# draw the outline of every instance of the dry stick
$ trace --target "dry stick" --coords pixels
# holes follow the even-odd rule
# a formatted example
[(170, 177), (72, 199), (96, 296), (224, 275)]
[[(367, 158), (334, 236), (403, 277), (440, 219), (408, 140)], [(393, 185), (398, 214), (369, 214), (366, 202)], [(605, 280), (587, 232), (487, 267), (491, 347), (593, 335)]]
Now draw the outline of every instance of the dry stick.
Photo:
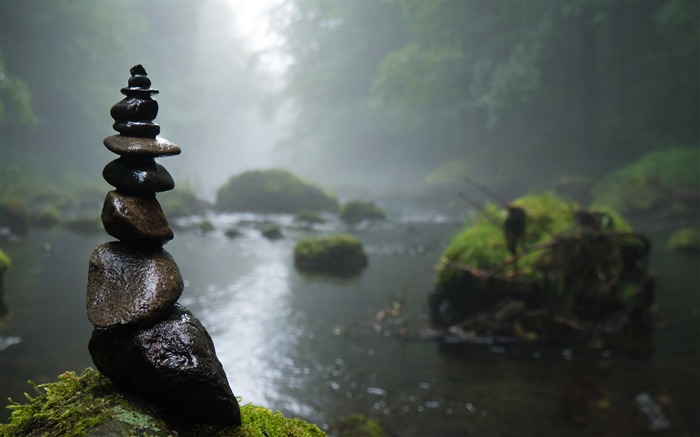
[(472, 186), (476, 188), (499, 203), (505, 208), (511, 205), (507, 200), (498, 194), (477, 182), (471, 178), (464, 176), (463, 178), (465, 182)]

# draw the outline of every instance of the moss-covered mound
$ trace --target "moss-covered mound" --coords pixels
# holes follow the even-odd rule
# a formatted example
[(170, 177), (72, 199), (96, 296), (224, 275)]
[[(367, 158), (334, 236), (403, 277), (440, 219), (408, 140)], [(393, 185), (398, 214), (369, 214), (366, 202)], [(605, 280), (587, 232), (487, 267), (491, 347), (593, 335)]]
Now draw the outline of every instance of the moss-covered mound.
[(522, 197), (512, 204), (526, 213), (526, 230), (513, 255), (507, 244), (508, 212), (490, 204), (465, 227), (453, 240), (444, 253), (439, 265), (436, 287), (429, 299), (433, 321), (440, 326), (456, 326), (472, 333), (519, 338), (525, 340), (566, 339), (596, 335), (604, 320), (618, 320), (619, 330), (643, 323), (648, 316), (653, 296), (653, 282), (647, 270), (648, 241), (644, 236), (634, 233), (626, 222), (611, 209), (600, 207), (585, 211), (550, 194)]
[(89, 367), (80, 376), (71, 371), (60, 375), (58, 382), (34, 386), (39, 395), (32, 397), (27, 394), (28, 402), (23, 404), (14, 403), (8, 407), (13, 410), (9, 424), (0, 424), (0, 435), (7, 436), (164, 436), (181, 435), (242, 437), (265, 436), (325, 436), (317, 426), (298, 419), (286, 419), (281, 413), (248, 404), (241, 407), (242, 426), (238, 428), (183, 423), (141, 401), (121, 392), (105, 377)]
[(216, 206), (218, 210), (231, 212), (246, 211), (261, 213), (295, 213), (301, 210), (324, 211), (338, 211), (338, 200), (315, 186), (304, 181), (287, 170), (279, 169), (250, 171), (233, 177), (219, 189), (217, 195)]
[(168, 192), (160, 193), (157, 197), (165, 214), (169, 219), (197, 215), (201, 215), (205, 213), (210, 206), (207, 202), (198, 198), (193, 190), (186, 187), (182, 189), (179, 188)]
[(700, 172), (697, 167), (700, 160), (700, 147), (671, 148), (649, 152), (636, 161), (614, 172), (594, 188), (594, 202), (610, 205), (623, 213), (631, 215), (642, 215), (671, 216), (679, 214), (696, 213), (700, 204)]
[(687, 228), (682, 228), (672, 233), (669, 237), (667, 244), (667, 249), (678, 252), (700, 253), (700, 232), (694, 228), (689, 227)]
[(346, 203), (342, 208), (340, 213), (340, 217), (344, 222), (352, 224), (357, 223), (363, 220), (379, 220), (387, 218), (384, 211), (371, 202), (366, 202), (357, 200), (353, 200)]
[(368, 260), (367, 256), (360, 241), (353, 236), (345, 234), (302, 239), (295, 245), (294, 256), (295, 266), (299, 269), (304, 271), (333, 274), (350, 274), (355, 273), (366, 267)]

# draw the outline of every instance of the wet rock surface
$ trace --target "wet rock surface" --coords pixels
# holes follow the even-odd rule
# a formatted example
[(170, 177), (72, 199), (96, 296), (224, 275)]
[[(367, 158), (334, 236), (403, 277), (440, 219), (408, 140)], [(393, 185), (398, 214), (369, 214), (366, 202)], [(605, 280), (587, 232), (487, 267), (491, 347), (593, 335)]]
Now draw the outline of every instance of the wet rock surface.
[(181, 151), (180, 147), (161, 137), (152, 138), (124, 136), (120, 135), (113, 135), (104, 139), (103, 143), (107, 149), (117, 154), (138, 157), (155, 157), (179, 155)]
[(165, 319), (147, 328), (130, 326), (113, 328), (99, 328), (94, 330), (89, 345), (89, 351), (97, 368), (116, 383), (143, 394), (153, 401), (170, 407), (199, 421), (232, 424), (240, 424), (240, 413), (238, 404), (229, 386), (223, 369), (216, 355), (213, 343), (206, 330), (190, 311), (177, 303)]
[(162, 245), (174, 238), (173, 233), (158, 201), (154, 198), (144, 198), (122, 194), (112, 190), (106, 196), (101, 216), (104, 227), (107, 233), (121, 241), (142, 242)]
[(182, 277), (178, 267), (171, 255), (161, 248), (149, 249), (138, 248), (118, 242), (113, 242), (99, 245), (92, 254), (89, 264), (87, 296), (87, 311), (90, 322), (97, 327), (105, 327), (124, 324), (142, 324), (155, 321), (163, 317), (175, 303), (180, 296), (184, 287)]
[(151, 82), (142, 66), (132, 67), (128, 87), (121, 90), (127, 97), (112, 107), (111, 114), (115, 121), (113, 127), (121, 134), (107, 137), (103, 143), (109, 150), (121, 156), (104, 167), (103, 178), (118, 189), (106, 195), (101, 216), (105, 231), (121, 241), (102, 244), (95, 249), (89, 263), (87, 295), (87, 317), (95, 327), (89, 346), (90, 355), (98, 369), (116, 383), (144, 396), (154, 402), (169, 408), (194, 422), (215, 422), (227, 425), (241, 425), (239, 406), (216, 354), (211, 338), (199, 321), (185, 308), (176, 303), (184, 288), (183, 279), (175, 260), (161, 247), (173, 238), (173, 234), (155, 194), (175, 188), (172, 176), (153, 158), (180, 154), (180, 148), (157, 135), (161, 127), (152, 122), (158, 111), (158, 104), (150, 97), (159, 91), (150, 88)]
[(152, 158), (135, 160), (122, 157), (107, 164), (103, 171), (103, 177), (108, 183), (121, 190), (130, 192), (141, 193), (154, 193), (172, 190), (175, 184), (173, 179), (169, 172)]

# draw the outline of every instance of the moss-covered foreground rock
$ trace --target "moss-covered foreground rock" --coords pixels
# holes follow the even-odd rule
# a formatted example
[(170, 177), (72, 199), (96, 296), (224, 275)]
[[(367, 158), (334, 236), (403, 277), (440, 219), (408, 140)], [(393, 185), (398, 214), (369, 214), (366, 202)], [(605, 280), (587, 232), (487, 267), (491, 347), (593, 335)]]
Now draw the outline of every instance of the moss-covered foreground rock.
[(271, 169), (246, 172), (232, 178), (220, 188), (217, 194), (216, 208), (221, 211), (235, 212), (244, 211), (263, 213), (295, 213), (302, 210), (337, 212), (339, 205), (337, 199), (315, 186), (303, 180), (286, 170), (280, 169)]
[(617, 332), (648, 329), (650, 307), (653, 300), (653, 279), (647, 270), (648, 240), (643, 236), (633, 232), (628, 224), (613, 210), (601, 207), (583, 211), (576, 205), (562, 200), (551, 194), (519, 198), (512, 204), (525, 210), (527, 220), (526, 233), (518, 251), (513, 255), (508, 248), (503, 227), (506, 220), (506, 212), (491, 204), (472, 220), (453, 240), (444, 253), (439, 265), (436, 287), (429, 300), (433, 320), (437, 326), (451, 326), (476, 335), (503, 336), (527, 341), (544, 340), (569, 340), (601, 335), (604, 330)]
[(323, 432), (314, 425), (301, 420), (285, 418), (281, 413), (248, 404), (241, 407), (242, 427), (235, 428), (207, 425), (195, 425), (184, 423), (127, 394), (121, 392), (105, 377), (95, 370), (88, 367), (80, 376), (71, 371), (60, 375), (58, 382), (35, 386), (38, 396), (26, 395), (28, 403), (13, 403), (9, 407), (12, 411), (9, 424), (0, 424), (0, 436), (132, 436), (162, 436), (185, 435), (228, 437), (277, 436), (325, 436)]
[(366, 267), (368, 260), (367, 256), (360, 241), (353, 235), (341, 234), (336, 235), (302, 239), (295, 245), (294, 256), (295, 266), (302, 271), (343, 275), (356, 273)]

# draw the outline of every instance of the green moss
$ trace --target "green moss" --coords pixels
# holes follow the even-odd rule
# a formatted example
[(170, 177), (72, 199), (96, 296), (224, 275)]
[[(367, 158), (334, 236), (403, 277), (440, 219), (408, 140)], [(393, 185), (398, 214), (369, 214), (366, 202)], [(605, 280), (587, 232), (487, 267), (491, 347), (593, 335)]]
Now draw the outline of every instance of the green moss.
[(700, 252), (700, 233), (697, 229), (688, 227), (689, 228), (683, 228), (676, 231), (671, 234), (667, 242), (667, 249), (679, 252)]
[(296, 245), (294, 252), (295, 264), (300, 270), (341, 274), (359, 271), (367, 265), (367, 256), (360, 241), (352, 235), (342, 234), (338, 235), (301, 239)]
[(29, 218), (26, 203), (17, 198), (4, 198), (0, 203), (0, 226), (9, 227), (14, 233), (21, 234), (25, 233), (28, 228)]
[(96, 217), (78, 217), (64, 222), (63, 225), (70, 230), (75, 232), (84, 233), (95, 233), (103, 231), (103, 226), (100, 217), (94, 216)]
[(368, 219), (385, 219), (386, 217), (384, 211), (379, 208), (374, 204), (370, 202), (366, 202), (354, 200), (345, 204), (340, 212), (340, 216), (343, 221), (347, 223), (356, 223)]
[(304, 181), (287, 170), (277, 169), (267, 170), (249, 171), (237, 176), (233, 177), (218, 190), (216, 205), (217, 209), (224, 211), (246, 211), (262, 213), (295, 213), (301, 210), (324, 211), (337, 211), (338, 207), (337, 199), (315, 186)]
[[(607, 316), (601, 308), (618, 309), (636, 299), (646, 302), (644, 284), (649, 283), (645, 265), (648, 252), (648, 239), (633, 232), (629, 224), (610, 207), (598, 206), (584, 210), (549, 193), (523, 197), (514, 201), (513, 205), (524, 209), (527, 219), (524, 240), (515, 256), (508, 250), (503, 229), (507, 212), (490, 203), (479, 215), (473, 215), (464, 229), (457, 234), (445, 251), (438, 267), (437, 284), (429, 300), (434, 322), (438, 324), (454, 324), (480, 313), (481, 321), (494, 319), (492, 326), (523, 339), (534, 338), (539, 326), (556, 324), (557, 311), (564, 311), (565, 317), (580, 317), (583, 321)], [(526, 319), (523, 308), (546, 308), (548, 316), (528, 327), (511, 323), (511, 311)]]
[(11, 266), (11, 260), (9, 256), (0, 248), (0, 275), (4, 274), (5, 272), (9, 271), (9, 270)]
[(174, 190), (159, 194), (158, 199), (165, 214), (169, 219), (180, 217), (184, 217), (196, 215), (201, 215), (207, 211), (208, 203), (198, 198), (194, 190), (187, 187), (183, 188), (178, 187)]
[(342, 418), (333, 426), (332, 431), (339, 437), (383, 437), (386, 435), (380, 423), (377, 419), (372, 418), (359, 414), (353, 414)]
[(302, 210), (297, 212), (295, 216), (294, 221), (299, 223), (316, 224), (322, 224), (326, 222), (322, 215), (315, 211), (307, 210)]
[(55, 205), (47, 205), (32, 214), (31, 219), (32, 223), (37, 226), (42, 227), (50, 227), (55, 225), (60, 222), (61, 214), (59, 208)]
[(312, 437), (325, 435), (317, 426), (298, 419), (287, 419), (280, 413), (249, 404), (241, 407), (242, 426), (237, 428), (212, 425), (197, 425), (193, 427), (167, 421), (163, 413), (149, 405), (117, 390), (109, 380), (94, 369), (88, 368), (80, 376), (71, 371), (60, 375), (58, 382), (33, 386), (38, 393), (35, 397), (26, 395), (28, 402), (21, 404), (10, 401), (12, 413), (8, 424), (0, 424), (0, 436), (76, 436), (99, 435), (158, 436), (183, 435), (241, 437), (268, 436)]
[[(656, 209), (664, 210), (668, 213), (680, 212), (685, 207), (674, 200), (674, 193), (677, 189), (688, 190), (697, 192), (700, 188), (700, 172), (698, 172), (698, 162), (700, 162), (700, 147), (679, 147), (653, 151), (646, 154), (636, 161), (612, 173), (594, 188), (594, 198), (597, 203), (607, 204), (620, 211), (634, 214), (649, 213)], [(691, 202), (697, 202), (697, 196)]]

